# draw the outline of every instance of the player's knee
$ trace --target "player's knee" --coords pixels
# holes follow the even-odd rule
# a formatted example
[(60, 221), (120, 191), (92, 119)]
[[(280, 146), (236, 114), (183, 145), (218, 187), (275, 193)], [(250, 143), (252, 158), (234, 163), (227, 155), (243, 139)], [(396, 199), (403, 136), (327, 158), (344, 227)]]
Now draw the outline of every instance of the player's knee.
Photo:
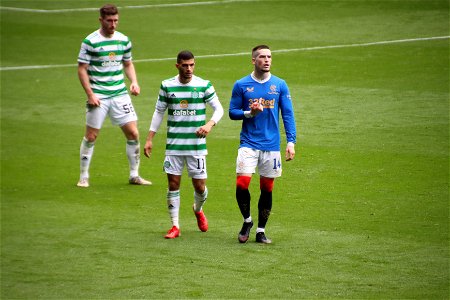
[(272, 192), (274, 185), (274, 178), (270, 178), (262, 177), (260, 179), (260, 189), (263, 191), (268, 192)]
[(181, 176), (177, 175), (168, 174), (168, 187), (169, 191), (175, 191), (180, 189)]
[(237, 189), (243, 190), (247, 190), (250, 184), (251, 178), (252, 177), (246, 176), (237, 176), (236, 185)]
[(133, 131), (131, 131), (126, 134), (126, 136), (128, 140), (132, 140), (139, 141), (139, 134), (137, 130)]
[(121, 127), (125, 135), (128, 140), (139, 140), (139, 132), (137, 126), (135, 122), (130, 122), (128, 123), (127, 123)]
[(199, 194), (203, 194), (205, 192), (206, 188), (206, 180), (204, 179), (192, 179), (193, 186), (195, 191)]
[(97, 133), (93, 132), (87, 132), (85, 136), (85, 140), (89, 143), (93, 143), (95, 142), (97, 137)]

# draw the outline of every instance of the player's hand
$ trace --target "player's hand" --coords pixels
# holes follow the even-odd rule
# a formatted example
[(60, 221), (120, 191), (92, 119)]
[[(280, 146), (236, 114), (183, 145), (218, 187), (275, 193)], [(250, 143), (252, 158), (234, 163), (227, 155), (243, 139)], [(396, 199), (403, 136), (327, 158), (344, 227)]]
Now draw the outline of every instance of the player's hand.
[(286, 156), (286, 161), (289, 161), (294, 159), (295, 155), (295, 149), (293, 145), (288, 145), (286, 149), (285, 158)]
[(259, 102), (261, 101), (255, 101), (250, 105), (251, 110), (250, 114), (253, 116), (255, 116), (263, 111), (263, 105)]
[(144, 155), (149, 158), (150, 158), (152, 151), (153, 145), (152, 140), (147, 140), (144, 147)]
[(196, 133), (197, 137), (201, 138), (205, 138), (209, 133), (211, 131), (212, 127), (213, 126), (209, 125), (211, 123), (208, 123), (202, 126), (198, 129), (197, 129)]
[(131, 83), (130, 86), (130, 91), (132, 95), (137, 96), (140, 94), (140, 86), (136, 83)]
[(94, 94), (92, 94), (92, 95), (88, 97), (87, 104), (88, 107), (99, 107), (101, 103), (97, 96)]

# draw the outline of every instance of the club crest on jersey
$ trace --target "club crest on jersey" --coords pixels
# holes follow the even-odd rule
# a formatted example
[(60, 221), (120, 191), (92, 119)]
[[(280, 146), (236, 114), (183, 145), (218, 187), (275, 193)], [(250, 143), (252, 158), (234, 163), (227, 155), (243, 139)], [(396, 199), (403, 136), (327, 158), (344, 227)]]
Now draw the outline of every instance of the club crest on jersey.
[(193, 92), (192, 90), (191, 97), (195, 99), (198, 98), (199, 98), (199, 94), (197, 90), (196, 91), (195, 87)]
[(276, 85), (271, 85), (270, 88), (270, 92), (267, 93), (269, 94), (280, 94), (277, 92), (277, 88)]

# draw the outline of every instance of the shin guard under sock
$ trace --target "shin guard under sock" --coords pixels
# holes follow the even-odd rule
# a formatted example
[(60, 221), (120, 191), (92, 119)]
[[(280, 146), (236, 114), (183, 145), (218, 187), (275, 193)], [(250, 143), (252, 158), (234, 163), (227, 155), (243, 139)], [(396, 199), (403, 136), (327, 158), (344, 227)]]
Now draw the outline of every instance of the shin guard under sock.
[(261, 190), (261, 194), (259, 199), (258, 208), (258, 228), (265, 228), (266, 225), (270, 215), (272, 206), (272, 192), (268, 192), (263, 190)]

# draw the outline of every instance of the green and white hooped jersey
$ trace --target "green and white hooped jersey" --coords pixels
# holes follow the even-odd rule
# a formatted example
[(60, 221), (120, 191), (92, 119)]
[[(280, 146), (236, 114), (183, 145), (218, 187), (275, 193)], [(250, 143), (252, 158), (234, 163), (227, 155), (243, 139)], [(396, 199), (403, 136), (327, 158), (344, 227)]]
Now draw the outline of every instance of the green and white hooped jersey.
[(110, 39), (101, 35), (100, 30), (97, 30), (85, 38), (82, 43), (77, 62), (89, 64), (88, 73), (92, 90), (99, 99), (105, 99), (128, 93), (124, 80), (123, 67), (122, 61), (128, 61), (132, 59), (131, 53), (132, 45), (128, 37), (119, 32), (115, 32)]
[(214, 99), (218, 99), (214, 88), (210, 82), (194, 75), (189, 83), (185, 84), (180, 83), (177, 76), (163, 81), (160, 88), (158, 100), (156, 104), (156, 109), (160, 111), (168, 110), (166, 151), (166, 155), (207, 155), (206, 139), (197, 137), (195, 133), (197, 129), (205, 124), (206, 116), (206, 104)]

